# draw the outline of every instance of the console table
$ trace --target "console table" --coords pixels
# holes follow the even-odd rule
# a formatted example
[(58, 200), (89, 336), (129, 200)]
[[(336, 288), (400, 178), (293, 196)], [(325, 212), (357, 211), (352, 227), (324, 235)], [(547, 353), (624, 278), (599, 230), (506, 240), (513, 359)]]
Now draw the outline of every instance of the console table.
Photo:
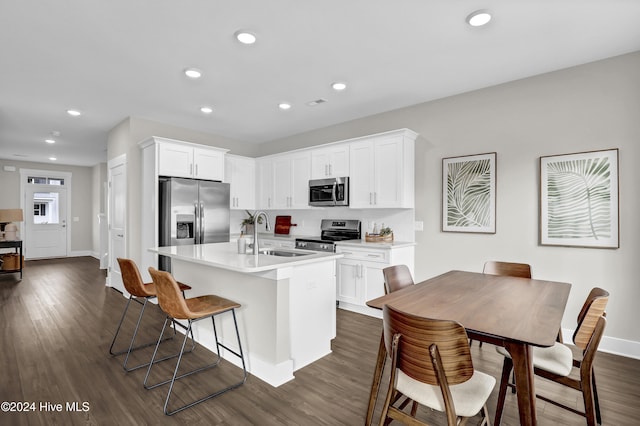
[(22, 279), (23, 259), (22, 240), (9, 241), (3, 240), (0, 243), (0, 248), (14, 248), (15, 252), (19, 254), (19, 268), (10, 270), (0, 270), (0, 273), (13, 273), (20, 272), (20, 279)]

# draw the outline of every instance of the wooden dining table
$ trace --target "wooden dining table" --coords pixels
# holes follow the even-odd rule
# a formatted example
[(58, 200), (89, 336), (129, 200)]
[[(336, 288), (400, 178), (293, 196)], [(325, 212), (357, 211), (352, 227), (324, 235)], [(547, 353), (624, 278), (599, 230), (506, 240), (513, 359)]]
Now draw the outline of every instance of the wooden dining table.
[[(505, 347), (513, 359), (519, 412), (520, 425), (537, 425), (532, 353), (532, 346), (547, 347), (555, 344), (572, 284), (559, 282), (459, 271), (451, 271), (367, 302), (368, 307), (380, 309), (387, 304), (408, 313), (428, 318), (454, 320), (462, 324), (472, 339)], [(381, 338), (370, 394), (366, 420), (367, 426), (371, 423), (387, 354)]]

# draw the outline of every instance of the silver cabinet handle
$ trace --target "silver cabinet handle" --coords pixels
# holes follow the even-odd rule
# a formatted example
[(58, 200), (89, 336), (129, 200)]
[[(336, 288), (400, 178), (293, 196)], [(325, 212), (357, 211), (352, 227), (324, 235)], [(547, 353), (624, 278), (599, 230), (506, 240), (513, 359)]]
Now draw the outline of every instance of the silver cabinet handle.
[(190, 164), (190, 170), (189, 174), (192, 175), (193, 173), (193, 164)]
[(374, 204), (373, 203), (373, 193), (370, 192), (370, 205)]
[(332, 175), (332, 166), (333, 165), (329, 164), (329, 175)]

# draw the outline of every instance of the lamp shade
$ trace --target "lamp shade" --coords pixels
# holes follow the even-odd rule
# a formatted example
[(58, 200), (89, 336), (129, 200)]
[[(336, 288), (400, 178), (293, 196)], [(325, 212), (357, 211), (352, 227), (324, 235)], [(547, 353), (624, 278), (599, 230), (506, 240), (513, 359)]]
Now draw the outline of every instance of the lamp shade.
[(0, 209), (0, 223), (21, 222), (23, 221), (23, 209)]

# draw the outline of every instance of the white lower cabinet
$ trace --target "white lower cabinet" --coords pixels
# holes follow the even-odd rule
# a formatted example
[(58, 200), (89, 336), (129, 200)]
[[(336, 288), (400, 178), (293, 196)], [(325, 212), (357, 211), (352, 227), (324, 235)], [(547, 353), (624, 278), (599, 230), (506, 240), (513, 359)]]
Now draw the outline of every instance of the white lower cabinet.
[(336, 268), (337, 288), (337, 301), (340, 308), (381, 318), (383, 312), (366, 306), (367, 301), (384, 295), (384, 280), (382, 270), (388, 266), (399, 264), (406, 264), (413, 272), (414, 254), (414, 248), (412, 244), (395, 247), (391, 246), (370, 249), (337, 244), (336, 252), (344, 254), (343, 258), (337, 260)]

